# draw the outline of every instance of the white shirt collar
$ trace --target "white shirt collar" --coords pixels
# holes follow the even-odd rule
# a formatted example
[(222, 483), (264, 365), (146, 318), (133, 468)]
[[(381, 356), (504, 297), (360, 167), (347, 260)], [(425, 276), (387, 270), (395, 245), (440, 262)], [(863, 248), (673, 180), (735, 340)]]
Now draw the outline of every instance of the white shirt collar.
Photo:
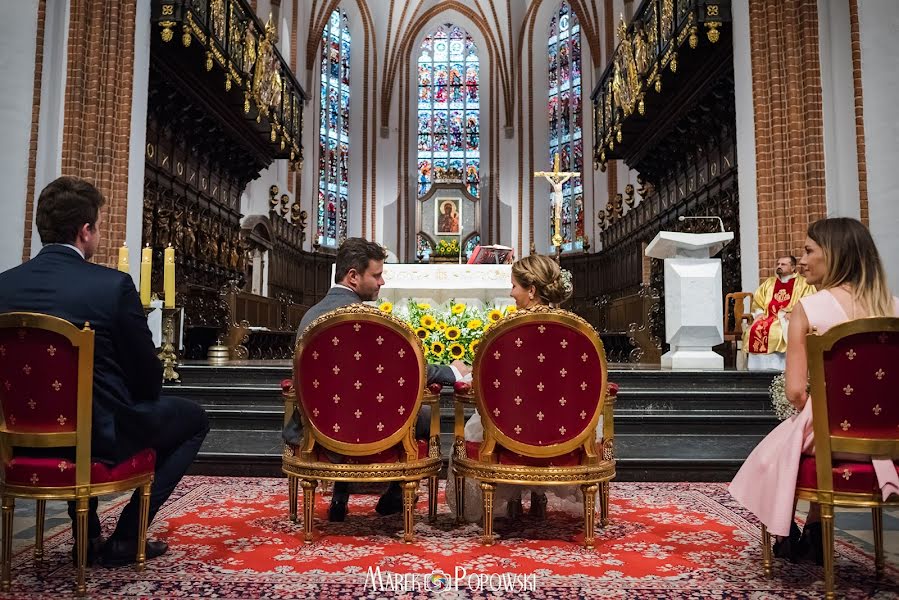
[(83, 251), (78, 247), (71, 244), (61, 243), (50, 243), (43, 245), (45, 246), (58, 245), (73, 249), (77, 252), (82, 259), (86, 259), (85, 258)]
[(355, 291), (348, 287), (344, 285), (339, 283), (336, 283), (332, 286), (334, 287), (341, 288), (352, 292), (355, 293)]
[(785, 284), (791, 280), (792, 279), (796, 277), (796, 273), (791, 273), (791, 274), (784, 276), (779, 277), (780, 282)]

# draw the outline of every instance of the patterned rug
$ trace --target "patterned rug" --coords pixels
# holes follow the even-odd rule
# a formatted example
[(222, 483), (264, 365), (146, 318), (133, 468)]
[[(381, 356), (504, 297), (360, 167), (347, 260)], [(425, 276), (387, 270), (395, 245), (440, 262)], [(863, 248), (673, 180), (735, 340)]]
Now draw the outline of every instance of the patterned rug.
[[(612, 483), (612, 524), (598, 532), (596, 550), (583, 550), (581, 520), (552, 508), (546, 520), (496, 518), (498, 541), (492, 548), (479, 545), (479, 525), (456, 527), (441, 494), (438, 521), (427, 523), (424, 485), (419, 500), (415, 545), (401, 543), (401, 516), (381, 517), (374, 512), (377, 495), (353, 495), (345, 523), (327, 523), (327, 496), (318, 495), (315, 544), (303, 545), (301, 526), (287, 520), (286, 479), (189, 477), (184, 480), (150, 528), (152, 537), (167, 540), (171, 548), (167, 555), (149, 562), (143, 574), (129, 568), (89, 570), (89, 590), (92, 598), (386, 598), (494, 598), (820, 598), (823, 572), (818, 566), (775, 561), (774, 576), (768, 580), (761, 575), (758, 523), (731, 500), (724, 484), (670, 483)], [(70, 561), (71, 534), (63, 525), (46, 533), (46, 560), (41, 570), (32, 566), (30, 546), (16, 546), (13, 562), (13, 591), (1, 598), (57, 599), (71, 594), (74, 576)], [(872, 557), (847, 541), (837, 541), (837, 593), (842, 598), (891, 598), (899, 594), (899, 568), (888, 563), (885, 580), (876, 583)], [(109, 533), (122, 506), (123, 498), (100, 508), (105, 530)]]

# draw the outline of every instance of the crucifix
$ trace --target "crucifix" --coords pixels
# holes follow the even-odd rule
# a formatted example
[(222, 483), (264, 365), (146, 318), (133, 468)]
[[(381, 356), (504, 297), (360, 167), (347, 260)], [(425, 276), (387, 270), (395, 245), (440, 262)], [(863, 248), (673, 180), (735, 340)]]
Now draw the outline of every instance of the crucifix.
[(552, 243), (555, 248), (557, 260), (561, 253), (561, 247), (563, 240), (561, 233), (561, 213), (563, 198), (562, 188), (563, 184), (573, 177), (580, 177), (580, 172), (566, 172), (560, 171), (560, 164), (559, 153), (554, 154), (554, 166), (553, 171), (549, 172), (543, 171), (534, 172), (534, 177), (544, 177), (550, 184), (552, 188), (552, 204), (554, 212), (554, 234), (552, 237)]

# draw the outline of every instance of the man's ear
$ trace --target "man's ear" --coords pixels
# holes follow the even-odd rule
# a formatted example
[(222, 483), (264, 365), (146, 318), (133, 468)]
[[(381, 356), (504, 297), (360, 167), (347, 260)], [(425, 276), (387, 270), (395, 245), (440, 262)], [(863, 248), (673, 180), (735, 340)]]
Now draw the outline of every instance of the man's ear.
[(85, 242), (88, 238), (94, 231), (94, 227), (89, 223), (84, 223), (78, 231), (77, 235), (78, 241)]

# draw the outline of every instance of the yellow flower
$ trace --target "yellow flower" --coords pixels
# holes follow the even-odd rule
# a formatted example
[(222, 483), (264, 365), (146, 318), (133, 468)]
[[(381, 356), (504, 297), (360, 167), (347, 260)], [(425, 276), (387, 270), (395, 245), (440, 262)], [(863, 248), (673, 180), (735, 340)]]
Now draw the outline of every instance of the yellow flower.
[(426, 328), (420, 327), (415, 330), (416, 335), (420, 338), (418, 339), (426, 340), (430, 333)]
[(437, 330), (442, 331), (443, 331), (447, 328), (447, 324), (445, 322), (441, 321), (442, 322), (438, 322), (436, 326)]
[(458, 304), (453, 305), (451, 310), (452, 314), (457, 315), (461, 314), (465, 311), (466, 307), (465, 304), (461, 303), (456, 303)]
[(379, 306), (379, 310), (388, 314), (392, 313), (393, 305), (388, 301), (384, 301), (386, 302), (382, 302)]
[(488, 312), (487, 318), (489, 322), (493, 323), (497, 322), (502, 319), (503, 315), (503, 311), (499, 309), (493, 309)]
[(427, 329), (434, 329), (436, 323), (436, 319), (431, 315), (425, 314), (420, 319), (420, 325)]
[(471, 342), (469, 346), (469, 350), (471, 351), (472, 355), (474, 355), (476, 348), (477, 348), (481, 341), (480, 339), (476, 339)]
[(515, 305), (509, 305), (505, 307), (505, 312), (507, 315), (512, 313), (516, 311), (517, 309)]
[(458, 339), (461, 333), (460, 329), (458, 327), (452, 326), (446, 328), (445, 333), (446, 338), (450, 340), (454, 340)]
[(426, 344), (423, 345), (424, 349), (424, 356), (426, 357), (430, 354), (430, 350), (428, 345)]
[(431, 307), (431, 305), (427, 303), (418, 303), (417, 305), (418, 309), (423, 310), (429, 310)]
[(430, 348), (431, 353), (437, 356), (442, 356), (445, 348), (441, 342), (435, 341)]
[(465, 353), (465, 349), (463, 345), (459, 343), (452, 343), (448, 349), (451, 357), (455, 359), (460, 359)]
[(483, 324), (481, 320), (479, 319), (472, 319), (467, 323), (466, 327), (469, 329), (479, 329)]

